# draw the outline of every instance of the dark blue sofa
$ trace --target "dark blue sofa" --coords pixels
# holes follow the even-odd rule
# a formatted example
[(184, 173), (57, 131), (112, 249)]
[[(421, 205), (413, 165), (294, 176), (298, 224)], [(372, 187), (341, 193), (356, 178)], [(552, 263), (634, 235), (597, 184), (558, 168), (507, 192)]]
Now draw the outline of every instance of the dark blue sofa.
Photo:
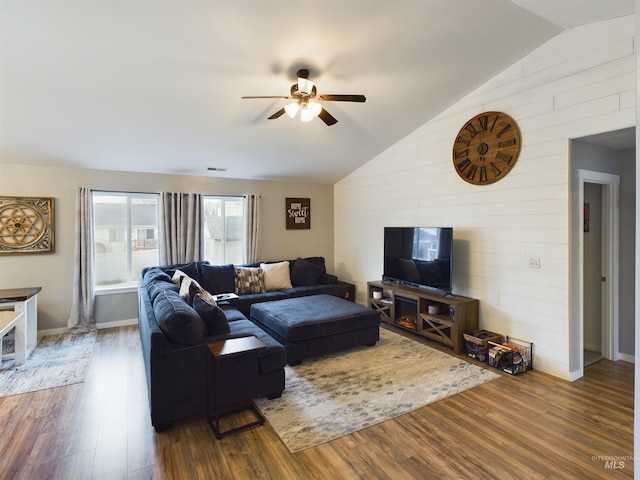
[[(197, 313), (185, 302), (174, 305), (180, 312), (180, 321), (184, 321), (185, 335), (175, 335), (175, 331), (167, 333), (161, 326), (167, 324), (155, 316), (159, 311), (156, 302), (162, 297), (176, 298), (178, 287), (170, 281), (174, 271), (179, 269), (194, 279), (206, 290), (213, 294), (233, 292), (234, 265), (212, 265), (207, 261), (178, 265), (150, 267), (143, 269), (138, 286), (138, 323), (146, 374), (152, 425), (158, 431), (172, 427), (175, 421), (206, 413), (207, 362), (210, 354), (207, 349), (207, 343), (223, 339), (255, 335), (268, 347), (259, 354), (259, 373), (257, 378), (238, 378), (239, 382), (252, 382), (258, 385), (259, 397), (275, 398), (280, 396), (285, 386), (284, 367), (287, 361), (285, 348), (259, 327), (248, 319), (251, 304), (314, 294), (328, 294), (344, 298), (346, 293), (344, 287), (337, 284), (337, 277), (326, 273), (323, 257), (314, 257), (304, 260), (321, 266), (324, 273), (314, 277), (316, 284), (303, 277), (295, 276), (302, 284), (295, 284), (292, 277), (293, 288), (250, 294), (244, 294), (235, 299), (218, 304), (226, 314), (230, 332), (211, 336), (195, 334), (189, 327), (190, 318)], [(292, 270), (298, 259), (290, 261)], [(255, 268), (260, 263), (244, 265)]]

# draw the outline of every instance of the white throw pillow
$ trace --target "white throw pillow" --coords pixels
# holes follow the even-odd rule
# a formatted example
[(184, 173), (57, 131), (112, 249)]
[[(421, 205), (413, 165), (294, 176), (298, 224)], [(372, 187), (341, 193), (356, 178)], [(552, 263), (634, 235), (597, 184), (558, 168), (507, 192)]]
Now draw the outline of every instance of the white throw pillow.
[(282, 261), (284, 262), (272, 263), (267, 264), (262, 262), (260, 266), (264, 273), (264, 285), (266, 291), (277, 290), (281, 289), (292, 288), (290, 277), (290, 261)]

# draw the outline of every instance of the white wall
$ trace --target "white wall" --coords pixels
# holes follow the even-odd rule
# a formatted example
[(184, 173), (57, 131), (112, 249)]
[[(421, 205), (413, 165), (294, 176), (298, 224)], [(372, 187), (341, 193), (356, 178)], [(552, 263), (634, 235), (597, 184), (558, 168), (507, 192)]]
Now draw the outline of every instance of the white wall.
[[(366, 280), (380, 279), (382, 271), (383, 226), (405, 225), (454, 227), (454, 292), (480, 299), (480, 327), (534, 341), (534, 368), (565, 378), (571, 378), (569, 367), (569, 139), (635, 125), (635, 86), (634, 17), (630, 16), (568, 30), (549, 41), (335, 185), (335, 267), (337, 274), (358, 284), (357, 301), (365, 303)], [(504, 111), (515, 119), (522, 132), (522, 150), (516, 165), (503, 180), (488, 186), (473, 186), (461, 180), (453, 169), (451, 155), (455, 136), (466, 121), (481, 111)], [(528, 269), (529, 257), (540, 257), (540, 270)]]
[[(333, 264), (333, 186), (329, 185), (222, 179), (200, 177), (122, 172), (0, 164), (0, 195), (5, 196), (55, 197), (55, 254), (0, 255), (0, 289), (36, 286), (43, 287), (38, 299), (38, 330), (53, 330), (65, 327), (71, 304), (71, 284), (73, 273), (73, 235), (75, 223), (75, 192), (77, 186), (87, 186), (95, 189), (142, 192), (177, 191), (221, 195), (259, 194), (262, 198), (262, 231), (260, 255), (263, 260), (276, 260), (308, 256), (324, 256), (330, 271)], [(96, 322), (104, 324), (116, 324), (138, 318), (136, 293), (98, 297), (96, 301)], [(311, 230), (285, 230), (285, 197), (302, 197), (311, 199)]]

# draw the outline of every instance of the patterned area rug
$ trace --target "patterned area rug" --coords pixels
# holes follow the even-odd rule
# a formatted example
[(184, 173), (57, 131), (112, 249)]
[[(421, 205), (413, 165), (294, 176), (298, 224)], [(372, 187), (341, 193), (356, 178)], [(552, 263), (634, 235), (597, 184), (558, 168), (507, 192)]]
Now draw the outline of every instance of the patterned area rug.
[(375, 347), (359, 347), (339, 353), (309, 359), (294, 367), (286, 366), (286, 387), (282, 397), (273, 400), (259, 399), (255, 403), (292, 453), (323, 443), (403, 414), (499, 377), (496, 373), (434, 349), (381, 327), (381, 338)]
[(96, 336), (95, 332), (74, 334), (68, 333), (43, 337), (36, 348), (30, 355), (25, 364), (16, 367), (13, 360), (3, 361), (0, 368), (0, 398), (12, 395), (83, 382), (88, 368), (95, 343)]

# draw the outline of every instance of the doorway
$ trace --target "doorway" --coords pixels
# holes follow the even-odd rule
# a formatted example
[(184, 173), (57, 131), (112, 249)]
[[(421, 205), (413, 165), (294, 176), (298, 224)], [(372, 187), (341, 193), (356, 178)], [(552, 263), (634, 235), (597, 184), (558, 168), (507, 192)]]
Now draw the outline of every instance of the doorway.
[[(601, 356), (611, 360), (618, 360), (618, 324), (619, 320), (618, 305), (619, 221), (619, 176), (590, 170), (578, 169), (578, 201), (574, 212), (573, 233), (579, 244), (578, 249), (579, 255), (577, 270), (578, 286), (576, 303), (578, 316), (573, 316), (572, 324), (576, 327), (578, 335), (572, 336), (572, 359), (574, 363), (572, 370), (578, 377), (582, 377), (585, 364), (584, 354), (585, 346), (593, 347), (593, 343), (599, 344)], [(586, 219), (587, 211), (585, 207), (589, 202), (589, 233), (585, 232), (587, 226)], [(598, 240), (592, 243), (593, 236), (586, 236), (596, 229), (601, 231), (597, 232)], [(597, 296), (599, 301), (593, 303), (585, 302), (587, 297)], [(596, 253), (587, 249), (585, 259), (585, 242), (588, 248), (597, 248)], [(596, 318), (597, 327), (592, 326), (590, 318)], [(595, 333), (595, 341), (593, 335), (596, 328), (600, 334)], [(591, 198), (588, 203), (585, 198)], [(596, 217), (592, 216), (595, 211)]]

